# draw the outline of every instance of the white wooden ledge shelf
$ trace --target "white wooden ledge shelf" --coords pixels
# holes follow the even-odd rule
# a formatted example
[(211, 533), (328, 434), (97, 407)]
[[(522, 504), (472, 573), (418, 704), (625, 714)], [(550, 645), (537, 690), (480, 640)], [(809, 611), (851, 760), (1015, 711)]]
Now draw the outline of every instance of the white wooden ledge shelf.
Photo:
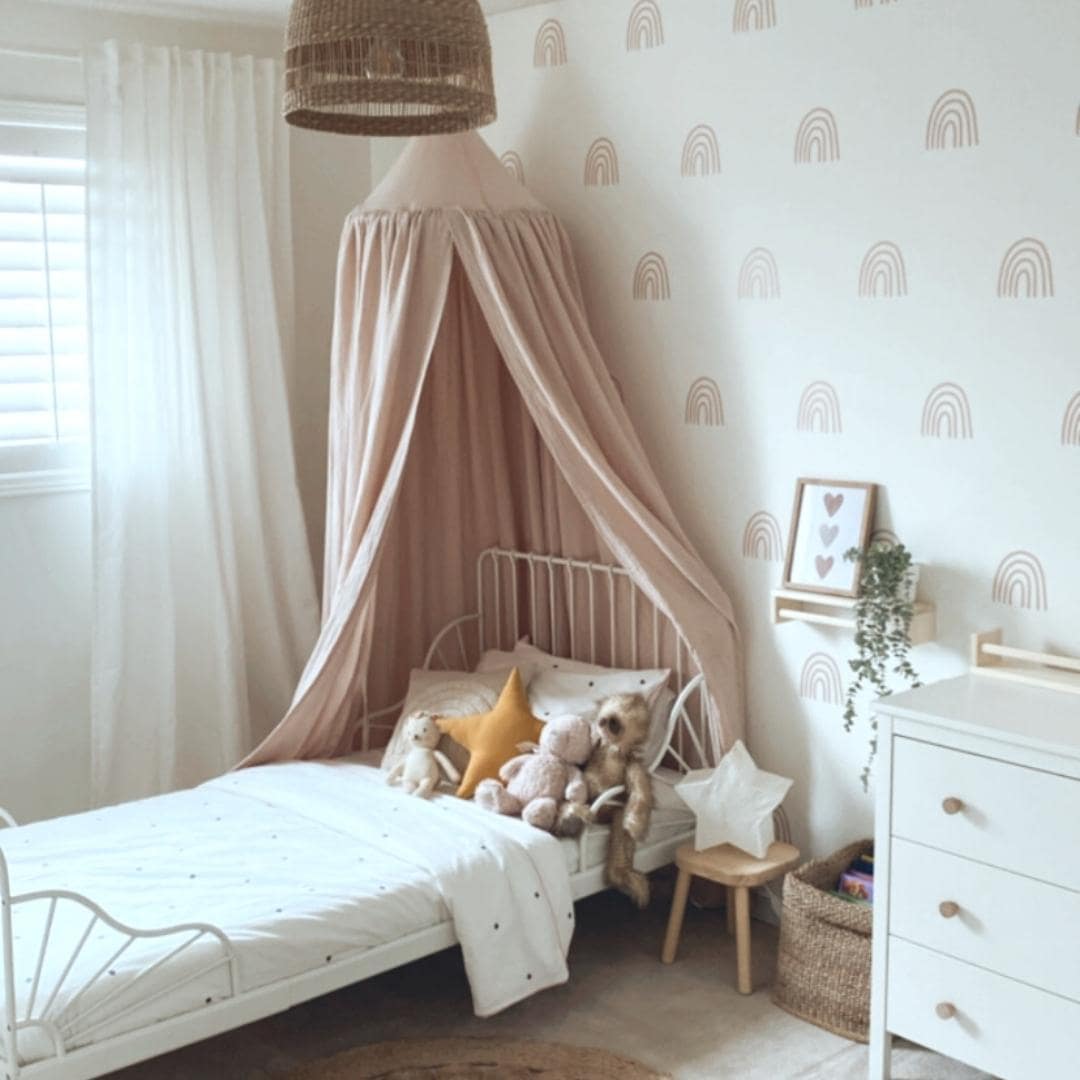
[[(777, 589), (772, 592), (772, 614), (774, 624), (795, 621), (853, 631), (856, 625), (854, 611), (857, 599), (788, 589)], [(916, 601), (910, 628), (910, 636), (913, 646), (935, 640), (936, 635), (936, 606), (930, 602)]]

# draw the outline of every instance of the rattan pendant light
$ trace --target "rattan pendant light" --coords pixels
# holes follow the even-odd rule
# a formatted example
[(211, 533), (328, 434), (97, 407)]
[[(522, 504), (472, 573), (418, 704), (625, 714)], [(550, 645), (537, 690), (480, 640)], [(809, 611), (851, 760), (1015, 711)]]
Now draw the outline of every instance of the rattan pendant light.
[(349, 134), (408, 135), (460, 132), (482, 126), (496, 119), (489, 36), (479, 0), (293, 0), (286, 35), (284, 115), (289, 124)]

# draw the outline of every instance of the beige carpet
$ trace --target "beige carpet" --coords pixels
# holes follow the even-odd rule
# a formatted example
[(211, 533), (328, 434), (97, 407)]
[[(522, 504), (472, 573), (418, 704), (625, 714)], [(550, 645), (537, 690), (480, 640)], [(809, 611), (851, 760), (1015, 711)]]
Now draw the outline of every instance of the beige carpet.
[(468, 1038), (464, 1039), (436, 1039), (384, 1042), (361, 1047), (312, 1064), (288, 1075), (284, 1080), (482, 1080), (487, 1077), (493, 1080), (671, 1080), (667, 1076), (609, 1051), (525, 1040)]
[[(950, 1061), (919, 1047), (899, 1043), (894, 1046), (891, 1063), (892, 1080), (988, 1080), (985, 1074), (955, 1062)], [(793, 1080), (866, 1080), (868, 1066), (866, 1046), (851, 1045), (824, 1061), (796, 1074)]]

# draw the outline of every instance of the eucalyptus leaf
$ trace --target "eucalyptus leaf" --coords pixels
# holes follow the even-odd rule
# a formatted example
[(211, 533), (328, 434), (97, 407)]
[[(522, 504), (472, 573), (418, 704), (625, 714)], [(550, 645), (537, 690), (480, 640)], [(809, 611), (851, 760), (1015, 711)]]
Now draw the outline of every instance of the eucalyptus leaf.
[[(862, 692), (870, 689), (878, 698), (890, 695), (889, 675), (895, 675), (914, 687), (920, 685), (919, 676), (907, 657), (911, 647), (910, 628), (915, 606), (907, 599), (907, 585), (913, 566), (912, 554), (900, 543), (894, 545), (873, 544), (865, 550), (853, 547), (844, 553), (844, 561), (860, 563), (860, 591), (855, 606), (856, 628), (853, 641), (858, 655), (848, 663), (854, 676), (847, 689), (843, 713), (844, 731), (851, 732), (858, 717), (857, 699)], [(870, 720), (869, 758), (860, 776), (864, 790), (868, 789), (872, 763), (877, 750), (877, 718), (872, 713)]]

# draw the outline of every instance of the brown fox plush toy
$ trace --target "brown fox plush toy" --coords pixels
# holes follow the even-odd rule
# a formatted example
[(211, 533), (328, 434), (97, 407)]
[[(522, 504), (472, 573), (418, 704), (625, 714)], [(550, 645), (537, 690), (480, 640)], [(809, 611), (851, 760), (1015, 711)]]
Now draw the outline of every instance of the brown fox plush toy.
[(653, 803), (651, 777), (639, 754), (648, 734), (650, 712), (646, 700), (639, 693), (608, 696), (600, 705), (595, 722), (597, 740), (583, 772), (591, 802), (611, 787), (622, 785), (626, 788), (624, 796), (598, 811), (598, 820), (611, 823), (606, 869), (607, 882), (631, 898), (639, 908), (647, 907), (650, 894), (648, 878), (633, 868), (636, 847), (648, 830)]

